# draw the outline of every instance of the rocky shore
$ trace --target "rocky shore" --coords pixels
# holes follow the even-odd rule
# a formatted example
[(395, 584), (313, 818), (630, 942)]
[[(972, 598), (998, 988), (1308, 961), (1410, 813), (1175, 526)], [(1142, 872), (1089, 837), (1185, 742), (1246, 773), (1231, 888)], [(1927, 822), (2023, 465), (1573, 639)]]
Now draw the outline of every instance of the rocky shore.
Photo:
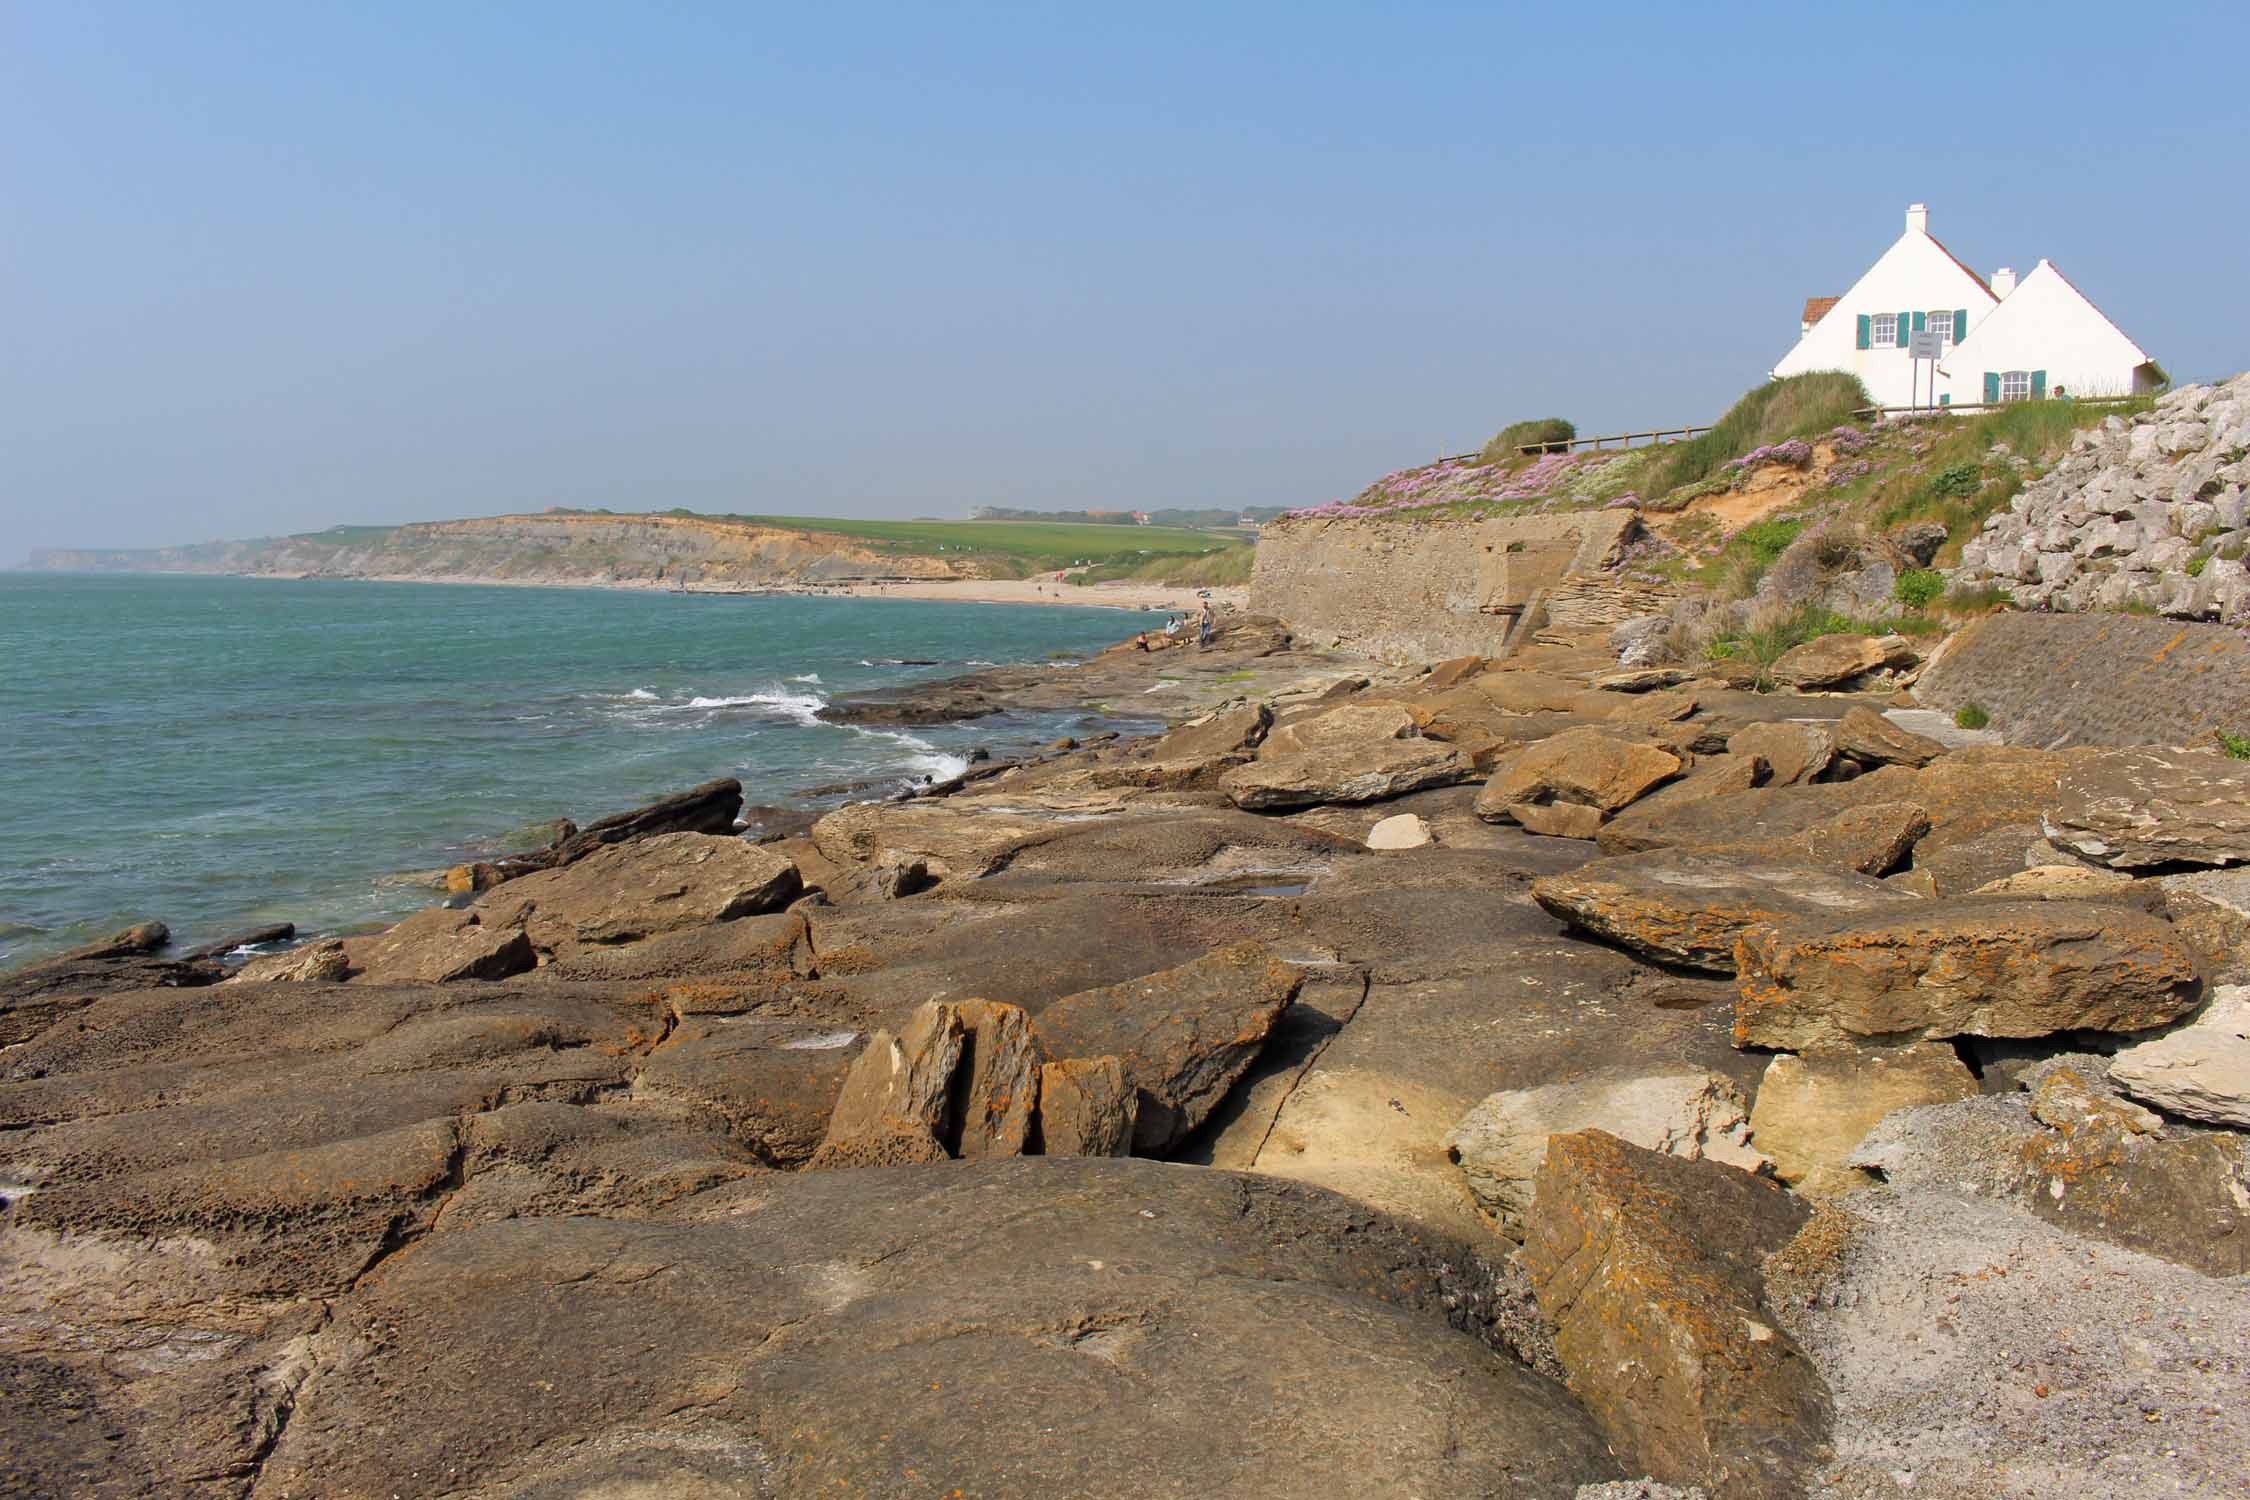
[(1608, 631), (1549, 628), (1505, 657), (1390, 668), (1307, 647), (1276, 621), (1233, 618), (1213, 651), (1119, 647), (1067, 671), (1011, 667), (831, 709), (857, 722), (916, 724), (1065, 706), (1169, 726), (986, 764), (912, 799), (844, 806), (789, 836), (741, 838), (723, 782), (462, 876), (455, 900), (380, 932), (234, 963), (166, 952), (159, 928), (0, 978), (0, 1495), (243, 1497), (944, 1496), (2081, 1497), (2250, 1491), (2250, 765), (2198, 744), (2031, 749), (1960, 731), (1913, 700), (1922, 652), (1903, 640), (1816, 640), (1764, 694), (1682, 667), (1622, 668)]

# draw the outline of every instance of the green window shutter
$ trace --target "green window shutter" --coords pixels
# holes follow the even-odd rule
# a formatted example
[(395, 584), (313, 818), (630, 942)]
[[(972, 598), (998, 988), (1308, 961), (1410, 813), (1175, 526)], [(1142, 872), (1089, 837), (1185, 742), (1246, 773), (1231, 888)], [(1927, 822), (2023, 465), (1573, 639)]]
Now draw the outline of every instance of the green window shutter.
[(1996, 372), (1986, 371), (1983, 377), (1983, 402), (1988, 405), (1997, 405), (2000, 399), (2000, 375)]
[(1957, 345), (1966, 337), (1968, 314), (1965, 308), (1955, 310), (1951, 338), (1951, 342)]
[(2037, 400), (2045, 398), (2047, 383), (2047, 372), (2043, 370), (2034, 370), (2031, 374), (2031, 382), (2030, 391), (2031, 399)]
[(1907, 347), (1911, 325), (1911, 314), (1903, 311), (1897, 315), (1896, 334), (1896, 346), (1902, 350)]
[(1912, 314), (1912, 332), (1919, 333), (1926, 331), (1926, 313), (1918, 311)]
[(1867, 350), (1871, 348), (1870, 315), (1858, 315), (1857, 320), (1857, 340), (1856, 347), (1860, 350)]
[(1938, 403), (1941, 407), (1949, 407), (1951, 402), (1951, 395), (1949, 393), (1940, 395)]

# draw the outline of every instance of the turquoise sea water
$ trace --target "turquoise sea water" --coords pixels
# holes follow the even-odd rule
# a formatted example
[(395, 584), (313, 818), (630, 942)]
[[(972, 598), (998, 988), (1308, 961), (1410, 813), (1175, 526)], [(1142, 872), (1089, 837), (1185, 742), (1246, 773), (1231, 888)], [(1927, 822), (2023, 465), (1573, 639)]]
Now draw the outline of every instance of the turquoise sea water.
[[(823, 724), (810, 715), (829, 695), (1109, 645), (1138, 626), (1119, 611), (868, 600), (148, 576), (0, 575), (0, 968), (149, 917), (169, 922), (178, 942), (202, 943), (254, 924), (288, 919), (310, 934), (391, 918), (436, 899), (398, 876), (539, 842), (529, 825), (565, 815), (582, 822), (718, 776), (739, 776), (750, 804), (796, 804), (805, 788), (870, 778), (891, 786), (957, 770), (970, 747), (1023, 745), (1071, 731), (1079, 717), (1018, 716), (902, 732)], [(938, 666), (901, 667), (896, 658), (935, 658)]]

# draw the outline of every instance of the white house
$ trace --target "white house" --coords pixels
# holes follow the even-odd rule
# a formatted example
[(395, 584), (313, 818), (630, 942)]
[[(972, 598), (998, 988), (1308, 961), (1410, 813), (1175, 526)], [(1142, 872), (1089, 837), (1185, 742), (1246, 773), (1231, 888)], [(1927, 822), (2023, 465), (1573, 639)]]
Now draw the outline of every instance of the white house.
[[(1771, 370), (1775, 378), (1824, 369), (1856, 373), (1878, 405), (1978, 403), (2062, 395), (2119, 395), (2153, 390), (2165, 380), (2164, 372), (2045, 259), (2019, 285), (2013, 272), (2003, 267), (1987, 283), (1928, 233), (1928, 209), (1917, 203), (1906, 210), (1904, 233), (1844, 295), (1806, 301), (1797, 345)], [(1916, 332), (1937, 333), (1940, 355), (1936, 366), (1911, 362), (1910, 338)]]

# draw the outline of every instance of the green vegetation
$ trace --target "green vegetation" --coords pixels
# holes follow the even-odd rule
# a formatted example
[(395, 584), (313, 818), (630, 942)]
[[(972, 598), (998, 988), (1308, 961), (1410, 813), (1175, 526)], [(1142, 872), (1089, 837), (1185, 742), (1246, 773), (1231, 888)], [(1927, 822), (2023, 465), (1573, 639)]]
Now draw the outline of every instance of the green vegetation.
[(1934, 570), (1912, 569), (1899, 574), (1893, 588), (1893, 596), (1897, 601), (1917, 610), (1925, 609), (1945, 592), (1945, 579)]
[(2229, 758), (2240, 760), (2250, 760), (2250, 735), (2231, 734), (2224, 731), (2216, 731), (2215, 736), (2222, 751)]
[(1255, 551), (1254, 544), (1245, 543), (1213, 549), (1194, 555), (1163, 555), (1100, 564), (1072, 574), (1067, 581), (1078, 586), (1117, 581), (1157, 584), (1199, 588), (1246, 584), (1250, 579)]
[(1889, 633), (1889, 624), (1857, 621), (1815, 604), (1789, 610), (1766, 610), (1736, 631), (1709, 642), (1702, 651), (1708, 661), (1743, 660), (1756, 665), (1755, 684), (1759, 691), (1770, 691), (1774, 685), (1770, 668), (1789, 650), (1826, 635), (1869, 635)]
[(1485, 447), (1477, 457), (1480, 464), (1507, 463), (1522, 459), (1521, 448), (1534, 444), (1566, 443), (1576, 437), (1575, 424), (1558, 416), (1512, 423), (1504, 427)]
[(1957, 727), (1972, 731), (1985, 729), (1990, 724), (1990, 717), (1987, 711), (1979, 704), (1972, 702), (1964, 705), (1955, 712), (1954, 721)]
[(1808, 522), (1803, 516), (1770, 517), (1745, 525), (1730, 538), (1721, 552), (1719, 575), (1724, 591), (1732, 597), (1745, 597), (1753, 591), (1764, 574), (1797, 539)]
[(1709, 432), (1662, 449), (1663, 460), (1649, 477), (1648, 493), (1662, 493), (1712, 476), (1723, 463), (1759, 448), (1794, 439), (1812, 439), (1853, 420), (1856, 411), (1873, 403), (1856, 376), (1833, 372), (1816, 372), (1768, 382), (1741, 397)]
[[(2154, 405), (2151, 397), (2129, 402), (2095, 404), (2073, 400), (2024, 401), (1930, 425), (1914, 462), (1899, 467), (1870, 489), (1864, 502), (1877, 525), (1890, 526), (1930, 519), (1947, 526), (1948, 544), (1940, 559), (1950, 562), (1990, 515), (2006, 508), (2032, 476), (2065, 452), (2076, 433), (2111, 415), (2131, 416)], [(1995, 444), (2006, 450), (1995, 463)]]
[(2185, 565), (2184, 571), (2188, 577), (2194, 578), (2202, 575), (2211, 559), (2211, 553), (2199, 553), (2188, 561)]
[(1958, 613), (1988, 613), (1994, 610), (2015, 605), (2012, 593), (2004, 587), (1996, 584), (1985, 584), (1955, 590), (1946, 596), (1944, 606), (1950, 611)]
[(1983, 485), (1982, 465), (1974, 461), (1961, 461), (1947, 465), (1934, 476), (1926, 491), (1933, 497), (1943, 499), (1965, 498), (1976, 493)]

